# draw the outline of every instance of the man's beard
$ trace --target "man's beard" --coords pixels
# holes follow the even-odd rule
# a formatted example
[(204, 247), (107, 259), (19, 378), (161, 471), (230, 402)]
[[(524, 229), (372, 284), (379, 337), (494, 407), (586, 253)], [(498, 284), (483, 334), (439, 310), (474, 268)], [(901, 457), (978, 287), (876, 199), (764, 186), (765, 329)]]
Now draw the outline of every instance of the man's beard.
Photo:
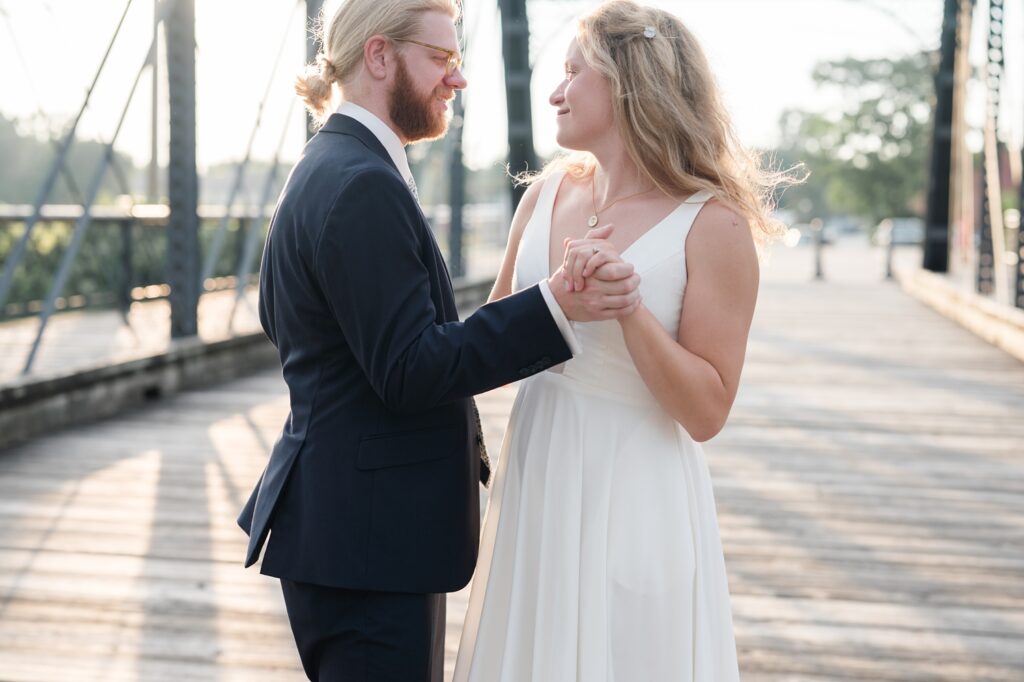
[(436, 93), (421, 94), (417, 91), (408, 73), (403, 59), (399, 56), (394, 84), (388, 95), (389, 116), (408, 143), (424, 140), (431, 140), (439, 138), (447, 132), (448, 124), (447, 112), (437, 112), (435, 108)]

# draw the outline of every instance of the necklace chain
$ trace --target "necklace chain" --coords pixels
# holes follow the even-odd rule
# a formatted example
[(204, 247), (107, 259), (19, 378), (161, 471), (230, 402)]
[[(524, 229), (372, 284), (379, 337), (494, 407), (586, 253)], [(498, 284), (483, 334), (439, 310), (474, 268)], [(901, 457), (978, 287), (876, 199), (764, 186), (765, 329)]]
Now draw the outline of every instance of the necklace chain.
[(651, 192), (655, 188), (650, 188), (646, 190), (632, 194), (624, 196), (614, 200), (598, 210), (596, 203), (596, 171), (592, 178), (592, 197), (593, 213), (588, 220), (588, 226), (592, 228), (596, 226), (599, 221), (599, 213), (606, 211), (620, 201), (627, 199), (636, 197)]

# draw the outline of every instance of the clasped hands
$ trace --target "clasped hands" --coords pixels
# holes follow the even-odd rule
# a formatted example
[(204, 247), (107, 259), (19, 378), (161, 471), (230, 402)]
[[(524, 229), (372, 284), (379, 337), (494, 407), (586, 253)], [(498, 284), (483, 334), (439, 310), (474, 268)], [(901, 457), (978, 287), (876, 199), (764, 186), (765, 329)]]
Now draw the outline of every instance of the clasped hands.
[(590, 230), (583, 239), (565, 240), (565, 251), (562, 265), (548, 280), (551, 291), (568, 319), (581, 322), (618, 319), (631, 315), (641, 303), (639, 288), (640, 278), (635, 272), (632, 264), (625, 262), (607, 240), (613, 228), (609, 225)]

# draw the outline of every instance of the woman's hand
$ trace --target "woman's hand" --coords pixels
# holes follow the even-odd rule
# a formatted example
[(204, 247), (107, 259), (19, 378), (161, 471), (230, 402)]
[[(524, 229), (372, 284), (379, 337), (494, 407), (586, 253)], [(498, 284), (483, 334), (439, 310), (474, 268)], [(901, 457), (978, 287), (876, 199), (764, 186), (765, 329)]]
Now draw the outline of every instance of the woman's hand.
[(591, 229), (583, 239), (572, 240), (567, 238), (564, 242), (565, 250), (562, 269), (567, 291), (582, 291), (586, 285), (586, 279), (592, 277), (603, 279), (602, 275), (613, 270), (601, 267), (611, 263), (622, 263), (622, 257), (607, 239), (614, 229), (612, 225), (606, 225)]

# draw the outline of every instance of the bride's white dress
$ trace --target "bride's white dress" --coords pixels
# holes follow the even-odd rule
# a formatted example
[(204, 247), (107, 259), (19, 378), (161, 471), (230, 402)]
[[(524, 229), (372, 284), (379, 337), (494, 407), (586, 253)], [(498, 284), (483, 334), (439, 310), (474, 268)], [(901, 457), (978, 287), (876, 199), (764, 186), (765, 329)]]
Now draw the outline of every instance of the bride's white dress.
[[(512, 410), (484, 523), (480, 552), (454, 675), (455, 682), (727, 682), (739, 679), (726, 575), (709, 472), (701, 447), (656, 403), (634, 366), (616, 321), (573, 324), (583, 352), (563, 365), (523, 380)], [(640, 272), (643, 301), (673, 339), (677, 334), (686, 279), (685, 237), (708, 194), (697, 194), (686, 201), (621, 254)], [(551, 212), (562, 174), (546, 178), (533, 215), (524, 232), (516, 261), (513, 288), (518, 291), (547, 277)]]

